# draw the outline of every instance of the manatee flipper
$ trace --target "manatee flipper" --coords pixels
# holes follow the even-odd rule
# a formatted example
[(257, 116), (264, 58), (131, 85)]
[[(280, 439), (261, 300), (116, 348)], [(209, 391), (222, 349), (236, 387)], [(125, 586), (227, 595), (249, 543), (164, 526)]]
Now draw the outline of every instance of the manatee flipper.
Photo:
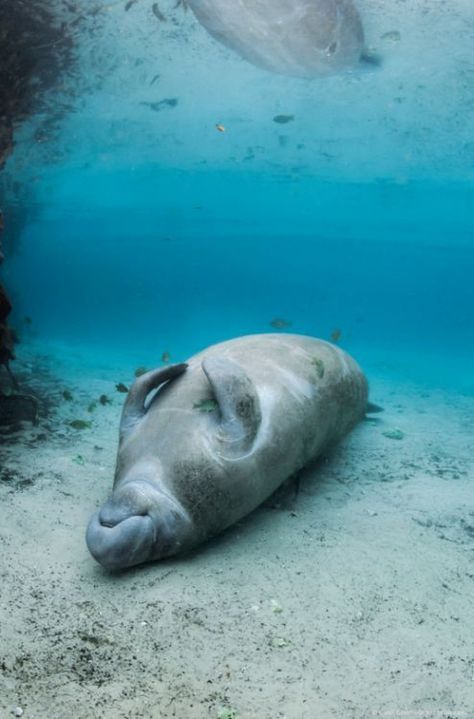
[(360, 62), (366, 67), (372, 69), (379, 68), (382, 64), (382, 60), (381, 56), (375, 53), (368, 49), (364, 49), (360, 56)]
[(269, 509), (292, 511), (294, 508), (299, 495), (301, 480), (301, 471), (297, 471), (284, 481), (262, 505)]
[(218, 441), (224, 445), (226, 454), (232, 454), (238, 457), (249, 451), (256, 437), (261, 421), (261, 412), (259, 399), (255, 388), (252, 382), (239, 364), (225, 357), (208, 357), (201, 362), (203, 370), (211, 385), (213, 393), (218, 403), (221, 417), (217, 434)]
[(123, 408), (120, 426), (120, 439), (121, 441), (131, 432), (146, 413), (147, 409), (145, 405), (146, 399), (150, 392), (157, 388), (162, 384), (179, 376), (184, 373), (187, 368), (187, 363), (182, 363), (149, 371), (141, 376), (134, 382), (129, 391)]
[(379, 413), (384, 411), (384, 408), (378, 405), (371, 402), (368, 402), (366, 408), (366, 414)]

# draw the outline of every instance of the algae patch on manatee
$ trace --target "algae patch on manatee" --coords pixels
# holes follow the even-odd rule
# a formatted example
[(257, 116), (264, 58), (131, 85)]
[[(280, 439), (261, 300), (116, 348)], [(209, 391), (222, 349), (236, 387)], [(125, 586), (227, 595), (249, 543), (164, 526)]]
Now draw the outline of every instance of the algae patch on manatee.
[(322, 379), (324, 375), (325, 371), (325, 366), (323, 360), (317, 357), (313, 357), (311, 360), (311, 363), (316, 369), (317, 374), (320, 379)]
[(211, 399), (203, 399), (198, 402), (193, 404), (193, 409), (197, 409), (202, 412), (212, 412), (218, 408), (218, 404), (215, 399), (209, 398)]

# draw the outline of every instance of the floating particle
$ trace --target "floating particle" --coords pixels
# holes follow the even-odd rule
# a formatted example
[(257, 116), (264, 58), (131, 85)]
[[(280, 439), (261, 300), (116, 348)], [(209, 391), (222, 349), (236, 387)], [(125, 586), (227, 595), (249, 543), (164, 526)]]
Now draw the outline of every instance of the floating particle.
[(217, 123), (216, 126), (215, 126), (218, 131), (222, 133), (226, 132), (226, 129), (224, 125), (220, 123)]
[(331, 340), (336, 343), (339, 341), (342, 335), (342, 330), (339, 328), (334, 328), (331, 333), (330, 336)]
[(164, 351), (161, 357), (161, 361), (165, 363), (170, 362), (171, 358), (171, 354), (167, 351)]

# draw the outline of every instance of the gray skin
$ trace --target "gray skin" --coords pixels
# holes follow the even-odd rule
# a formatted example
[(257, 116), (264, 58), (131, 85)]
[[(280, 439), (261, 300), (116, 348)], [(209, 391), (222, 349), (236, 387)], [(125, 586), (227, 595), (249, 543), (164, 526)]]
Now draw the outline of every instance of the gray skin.
[(332, 74), (357, 65), (367, 57), (364, 53), (364, 35), (362, 23), (358, 12), (351, 0), (188, 0), (188, 4), (201, 24), (220, 42), (239, 53), (243, 58), (260, 67), (273, 72), (293, 76), (309, 78)]
[[(350, 356), (330, 343), (309, 337), (286, 334), (267, 334), (243, 337), (213, 346), (191, 358), (187, 363), (154, 370), (137, 379), (130, 390), (123, 409), (113, 494), (90, 520), (86, 538), (90, 553), (107, 569), (119, 569), (185, 552), (220, 532), (251, 512), (274, 492), (282, 483), (320, 455), (323, 450), (346, 434), (364, 415), (367, 405), (367, 382), (360, 368)], [(146, 401), (150, 393), (158, 388), (151, 400)]]

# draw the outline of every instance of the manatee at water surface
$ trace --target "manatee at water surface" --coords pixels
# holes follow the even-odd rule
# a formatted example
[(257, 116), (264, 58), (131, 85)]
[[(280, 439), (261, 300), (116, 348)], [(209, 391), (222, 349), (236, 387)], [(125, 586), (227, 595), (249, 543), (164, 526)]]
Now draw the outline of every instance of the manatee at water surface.
[[(87, 542), (92, 555), (108, 569), (118, 569), (184, 552), (207, 540), (248, 514), (272, 494), (282, 483), (320, 455), (325, 448), (342, 437), (364, 416), (367, 405), (367, 382), (356, 362), (342, 350), (328, 342), (298, 335), (265, 334), (238, 338), (210, 347), (183, 364), (166, 366), (140, 376), (131, 387), (123, 409), (114, 486), (111, 496), (92, 518), (87, 531)], [(158, 389), (149, 401), (148, 395)]]
[(363, 54), (364, 34), (360, 16), (352, 0), (231, 0), (188, 0), (189, 5), (202, 25), (218, 40), (252, 63), (273, 72), (300, 77), (314, 77), (335, 73), (358, 64)]

